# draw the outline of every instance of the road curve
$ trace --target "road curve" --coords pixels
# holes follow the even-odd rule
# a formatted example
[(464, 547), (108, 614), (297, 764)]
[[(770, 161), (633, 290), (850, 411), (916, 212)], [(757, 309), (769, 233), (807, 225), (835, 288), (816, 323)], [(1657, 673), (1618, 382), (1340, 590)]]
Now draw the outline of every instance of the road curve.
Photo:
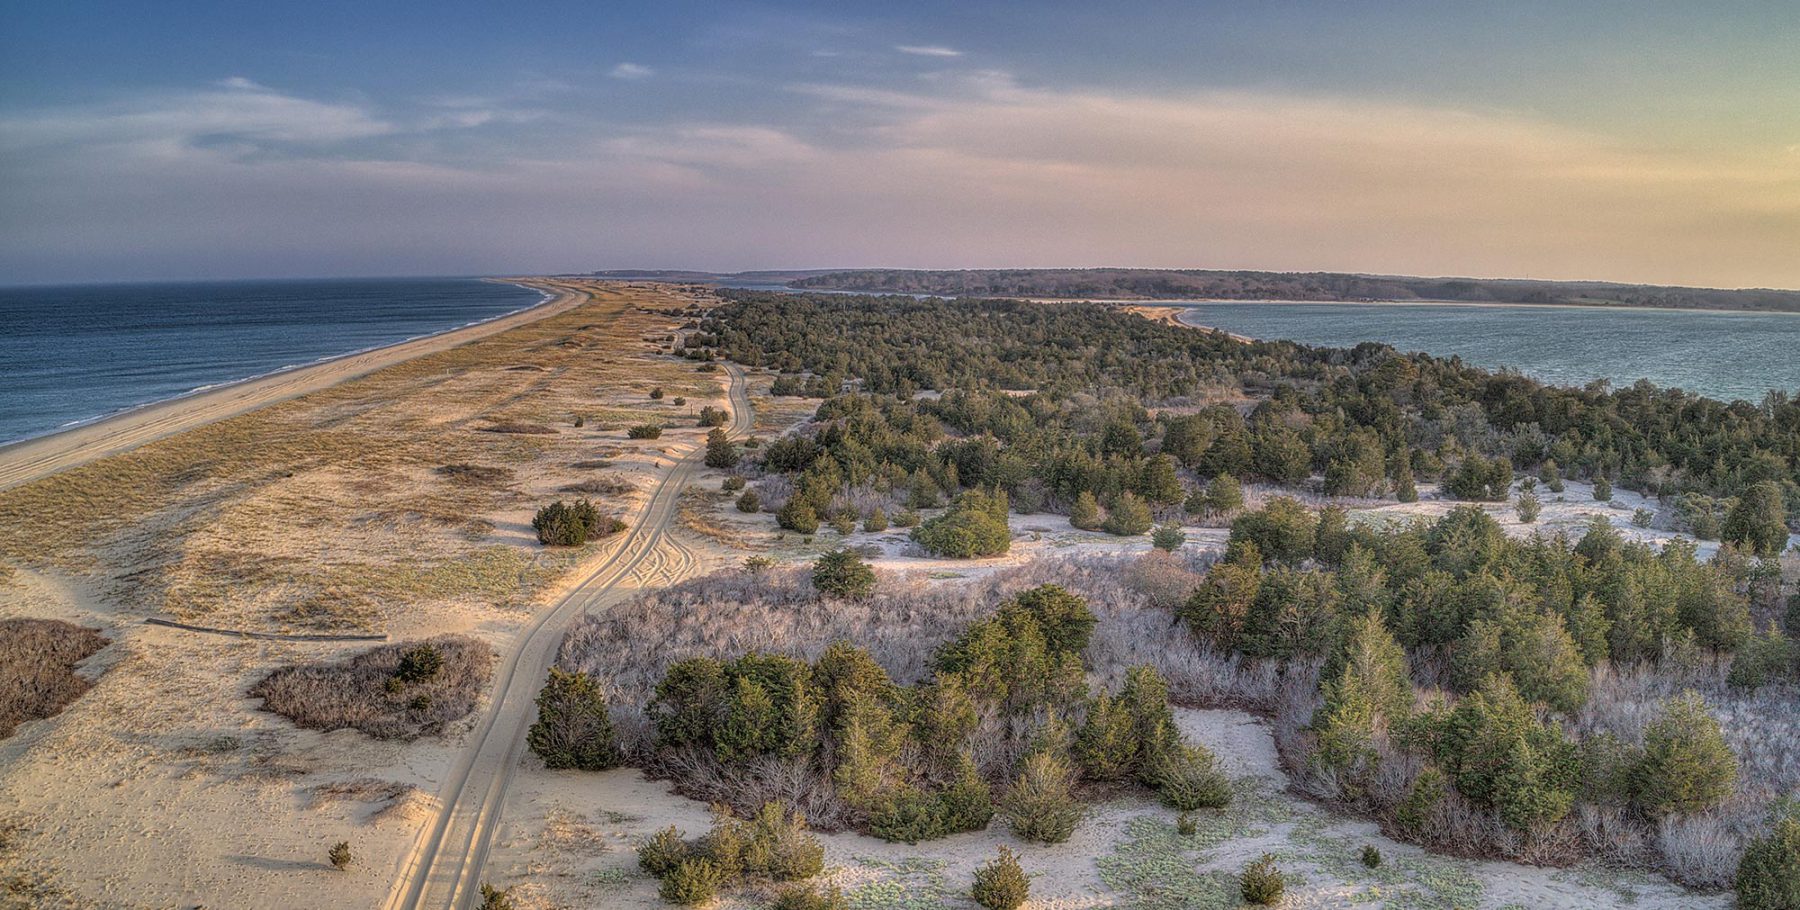
[[(484, 868), (511, 779), (523, 756), (527, 728), (535, 719), (535, 697), (569, 624), (606, 600), (622, 582), (641, 570), (653, 570), (671, 582), (697, 565), (689, 549), (666, 533), (678, 510), (681, 492), (702, 466), (703, 449), (696, 449), (679, 460), (655, 489), (640, 518), (603, 563), (563, 599), (534, 618), (517, 637), (501, 663), (486, 712), (438, 793), (438, 811), (402, 862), (396, 881), (383, 906), (386, 910), (460, 910), (475, 906)], [(737, 437), (751, 428), (751, 409), (743, 372), (736, 364), (728, 364), (732, 421), (726, 432)], [(667, 546), (674, 554), (660, 553)]]
[(592, 293), (570, 283), (534, 279), (515, 283), (556, 294), (553, 300), (484, 322), (367, 351), (359, 352), (147, 405), (77, 427), (0, 446), (0, 491), (64, 470), (185, 431), (324, 388), (409, 360), (480, 339), (574, 308), (592, 299)]

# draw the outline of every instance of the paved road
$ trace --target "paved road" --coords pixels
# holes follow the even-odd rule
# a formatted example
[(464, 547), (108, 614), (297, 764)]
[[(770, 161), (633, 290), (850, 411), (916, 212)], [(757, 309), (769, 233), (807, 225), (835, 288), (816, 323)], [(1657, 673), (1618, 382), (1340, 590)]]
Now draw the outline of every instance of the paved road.
[[(422, 831), (383, 907), (389, 910), (462, 910), (476, 905), (482, 875), (511, 779), (521, 762), (528, 726), (535, 721), (535, 699), (567, 627), (591, 609), (605, 605), (622, 581), (636, 577), (642, 583), (668, 584), (696, 571), (699, 563), (693, 551), (667, 532), (678, 511), (681, 491), (702, 468), (703, 450), (698, 449), (677, 462), (653, 493), (641, 516), (604, 563), (564, 599), (539, 614), (519, 635), (502, 661), (486, 713), (438, 793), (439, 815)], [(743, 372), (737, 365), (728, 365), (733, 436), (741, 435), (751, 428), (751, 410)]]

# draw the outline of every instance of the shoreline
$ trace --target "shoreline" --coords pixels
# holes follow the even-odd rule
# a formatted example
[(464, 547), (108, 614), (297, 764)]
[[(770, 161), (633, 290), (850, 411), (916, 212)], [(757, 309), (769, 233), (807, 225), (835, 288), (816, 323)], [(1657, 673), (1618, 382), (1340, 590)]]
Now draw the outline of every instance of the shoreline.
[(354, 379), (391, 365), (456, 346), (563, 312), (585, 301), (589, 295), (567, 282), (545, 278), (482, 279), (527, 288), (545, 295), (538, 303), (482, 320), (380, 346), (358, 350), (197, 389), (64, 426), (53, 431), (0, 444), (0, 491), (194, 428)]

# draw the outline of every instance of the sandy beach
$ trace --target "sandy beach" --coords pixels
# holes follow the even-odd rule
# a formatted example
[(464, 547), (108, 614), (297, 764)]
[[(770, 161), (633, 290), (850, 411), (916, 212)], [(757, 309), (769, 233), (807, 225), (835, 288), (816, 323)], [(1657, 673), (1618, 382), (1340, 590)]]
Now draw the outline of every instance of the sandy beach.
[(187, 430), (331, 386), (404, 361), (487, 337), (567, 310), (590, 298), (588, 294), (569, 284), (543, 279), (523, 279), (511, 282), (555, 295), (543, 303), (480, 323), (372, 350), (358, 352), (154, 403), (61, 431), (0, 446), (0, 490)]

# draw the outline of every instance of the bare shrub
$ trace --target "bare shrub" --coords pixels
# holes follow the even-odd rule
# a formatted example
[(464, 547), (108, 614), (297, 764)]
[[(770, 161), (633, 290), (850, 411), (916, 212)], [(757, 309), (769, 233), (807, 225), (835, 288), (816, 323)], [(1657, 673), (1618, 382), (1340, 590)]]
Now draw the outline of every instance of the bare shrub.
[(0, 738), (9, 737), (20, 723), (54, 716), (88, 690), (92, 684), (74, 671), (78, 664), (105, 646), (108, 642), (98, 631), (57, 620), (17, 618), (0, 621)]
[(559, 488), (559, 492), (576, 493), (592, 495), (620, 495), (632, 492), (635, 488), (629, 483), (618, 478), (609, 476), (591, 479), (565, 485)]
[[(470, 714), (489, 680), (495, 656), (485, 644), (464, 636), (442, 636), (423, 642), (398, 643), (377, 647), (339, 663), (299, 665), (277, 669), (251, 687), (249, 696), (264, 699), (263, 709), (286, 717), (301, 727), (323, 730), (354, 728), (377, 738), (409, 740), (442, 732), (447, 725)], [(426, 681), (395, 685), (404, 655), (419, 645), (430, 645), (442, 658), (441, 668)]]

